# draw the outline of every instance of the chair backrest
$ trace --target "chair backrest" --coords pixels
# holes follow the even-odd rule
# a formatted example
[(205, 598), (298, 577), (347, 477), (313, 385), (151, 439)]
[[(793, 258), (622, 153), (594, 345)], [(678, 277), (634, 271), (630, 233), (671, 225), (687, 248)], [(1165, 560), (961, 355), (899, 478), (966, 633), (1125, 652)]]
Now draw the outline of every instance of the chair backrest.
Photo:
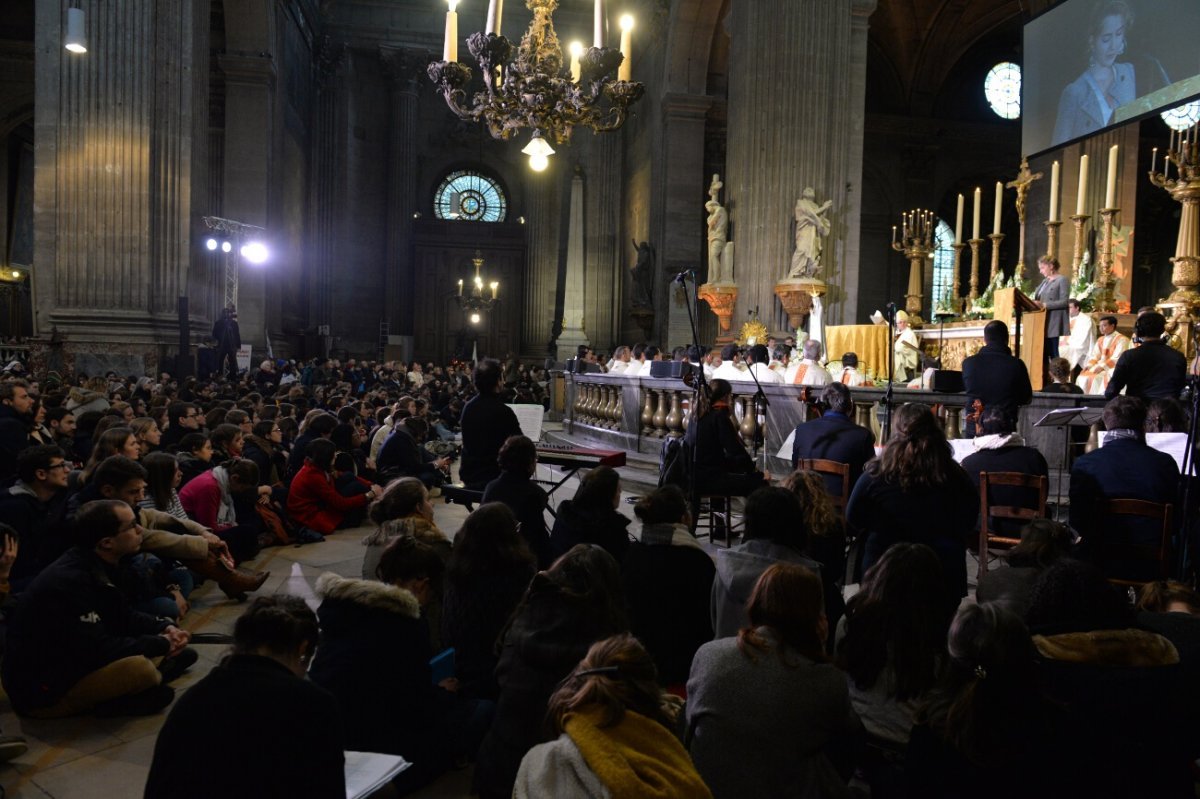
[[(1173, 504), (1134, 499), (1112, 499), (1101, 503), (1100, 512), (1104, 518), (1118, 516), (1141, 518), (1157, 522), (1158, 540), (1153, 544), (1106, 540), (1097, 540), (1093, 542), (1098, 555), (1110, 573), (1109, 581), (1121, 585), (1140, 585), (1155, 579), (1169, 577), (1171, 542), (1173, 530)], [(1142, 579), (1138, 577), (1124, 577), (1112, 574), (1113, 564), (1134, 565), (1139, 564), (1154, 564), (1155, 576)]]
[[(991, 539), (1014, 544), (1020, 541), (1016, 538), (998, 538), (990, 528), (992, 519), (1006, 519), (1026, 522), (1033, 519), (1045, 517), (1048, 491), (1048, 478), (1043, 475), (1034, 475), (1016, 472), (981, 472), (979, 476), (981, 515), (981, 533)], [(1035, 506), (1022, 506), (995, 504), (992, 499), (991, 489), (999, 486), (1017, 489), (1029, 489), (1037, 492), (1037, 501)]]
[[(849, 464), (825, 459), (800, 459), (797, 463), (797, 469), (813, 471), (817, 473), (841, 478), (841, 489), (840, 494), (831, 492), (833, 503), (838, 510), (844, 514), (850, 493), (850, 485), (849, 480), (850, 468)], [(828, 487), (830, 481), (826, 481)]]

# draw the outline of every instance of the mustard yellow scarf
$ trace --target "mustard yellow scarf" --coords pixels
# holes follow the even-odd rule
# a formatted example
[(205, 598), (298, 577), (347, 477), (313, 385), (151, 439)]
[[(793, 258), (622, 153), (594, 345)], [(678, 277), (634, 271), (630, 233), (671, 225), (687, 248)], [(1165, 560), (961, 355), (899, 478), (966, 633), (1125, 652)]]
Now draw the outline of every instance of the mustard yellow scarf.
[(588, 766), (610, 791), (613, 799), (655, 799), (711, 799), (712, 794), (697, 772), (687, 752), (676, 738), (660, 724), (642, 715), (627, 710), (618, 725), (605, 728), (599, 726), (605, 714), (596, 706), (569, 714), (564, 718), (564, 729), (580, 751)]

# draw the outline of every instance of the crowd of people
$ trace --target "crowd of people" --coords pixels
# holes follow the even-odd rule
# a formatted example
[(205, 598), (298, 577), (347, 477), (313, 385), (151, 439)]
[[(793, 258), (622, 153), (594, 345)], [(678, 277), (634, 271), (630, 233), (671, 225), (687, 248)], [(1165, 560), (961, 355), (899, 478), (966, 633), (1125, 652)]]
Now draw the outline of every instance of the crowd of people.
[[(778, 482), (756, 469), (738, 440), (726, 381), (717, 377), (689, 420), (687, 436), (704, 490), (745, 495), (740, 544), (707, 551), (694, 534), (694, 501), (670, 483), (637, 498), (634, 523), (620, 512), (622, 477), (608, 466), (590, 470), (547, 525), (545, 494), (532, 479), (538, 453), (507, 405), (533, 392), (539, 374), (484, 360), (475, 369), (397, 364), (310, 364), (285, 385), (286, 366), (268, 363), (235, 382), (102, 378), (70, 386), (50, 380), (0, 381), (0, 441), (9, 470), (0, 498), (0, 593), (4, 594), (3, 686), (16, 712), (26, 717), (153, 714), (174, 701), (171, 683), (198, 659), (185, 626), (190, 591), (206, 578), (239, 600), (258, 590), (268, 575), (240, 567), (266, 545), (316, 542), (340, 529), (367, 527), (361, 576), (322, 575), (315, 612), (295, 597), (255, 597), (235, 626), (232, 652), (174, 704), (158, 737), (145, 795), (179, 797), (228, 792), (228, 773), (241, 773), (246, 795), (344, 796), (343, 750), (397, 753), (413, 764), (392, 781), (403, 796), (457, 766), (474, 762), (473, 791), (482, 797), (537, 796), (906, 796), (1191, 796), (1199, 742), (1191, 722), (1200, 712), (1200, 596), (1154, 571), (1133, 571), (1113, 543), (1149, 544), (1155, 530), (1117, 525), (1101, 506), (1115, 497), (1175, 502), (1177, 466), (1145, 443), (1146, 403), (1119, 395), (1104, 410), (1110, 444), (1078, 459), (1072, 472), (1070, 526), (1042, 519), (1006, 531), (1021, 541), (980, 579), (976, 601), (968, 600), (967, 563), (980, 532), (979, 474), (998, 469), (1045, 473), (1045, 460), (1019, 440), (1008, 405), (990, 401), (978, 421), (977, 452), (959, 465), (929, 406), (900, 406), (880, 455), (851, 421), (849, 383), (830, 379), (822, 390), (824, 416), (800, 426), (791, 473)], [(462, 481), (485, 499), (454, 532), (440, 530), (432, 503), (457, 458)], [(814, 457), (849, 464), (849, 493), (802, 465)], [(286, 735), (227, 722), (250, 705)], [(1108, 580), (1118, 576), (1137, 585), (1136, 601)], [(21, 751), (12, 737), (0, 740), (0, 757)]]

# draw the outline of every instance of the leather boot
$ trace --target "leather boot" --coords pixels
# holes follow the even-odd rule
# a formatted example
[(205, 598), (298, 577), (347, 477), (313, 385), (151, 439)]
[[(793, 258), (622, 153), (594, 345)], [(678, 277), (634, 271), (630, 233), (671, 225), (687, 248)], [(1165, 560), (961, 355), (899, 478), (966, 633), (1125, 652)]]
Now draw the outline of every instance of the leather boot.
[(216, 555), (210, 552), (208, 558), (182, 561), (185, 566), (203, 578), (214, 580), (228, 598), (244, 601), (247, 593), (255, 591), (260, 588), (269, 576), (271, 572), (263, 571), (254, 573), (241, 569), (230, 570)]

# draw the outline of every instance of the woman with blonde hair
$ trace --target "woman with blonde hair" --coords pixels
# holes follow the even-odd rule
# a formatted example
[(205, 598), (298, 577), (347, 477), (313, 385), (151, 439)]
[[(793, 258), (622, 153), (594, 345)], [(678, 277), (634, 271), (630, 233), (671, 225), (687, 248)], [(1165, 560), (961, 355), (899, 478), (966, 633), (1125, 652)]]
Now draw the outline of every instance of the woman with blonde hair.
[(96, 468), (107, 458), (113, 455), (121, 455), (137, 461), (140, 456), (140, 448), (132, 430), (128, 427), (116, 426), (105, 430), (96, 440), (91, 455), (80, 476), (80, 484), (85, 485), (90, 479)]
[(149, 454), (158, 450), (161, 441), (162, 433), (154, 419), (149, 417), (142, 417), (133, 420), (129, 426), (134, 435), (139, 447), (139, 458), (143, 459)]
[[(803, 511), (803, 519), (809, 531), (807, 554), (821, 565), (820, 575), (824, 585), (836, 587), (835, 591), (825, 590), (826, 612), (831, 630), (835, 629), (844, 611), (844, 603), (841, 590), (846, 578), (846, 544), (845, 523), (834, 505), (822, 475), (810, 470), (796, 470), (784, 479), (782, 487), (796, 495), (800, 500)], [(832, 644), (832, 637), (827, 643)]]
[(654, 661), (640, 643), (627, 633), (596, 642), (551, 697), (548, 706), (549, 724), (558, 735), (555, 740), (532, 747), (522, 760), (512, 796), (519, 798), (548, 796), (597, 797), (673, 797), (687, 799), (713, 796), (673, 732), (679, 705), (659, 688)]

